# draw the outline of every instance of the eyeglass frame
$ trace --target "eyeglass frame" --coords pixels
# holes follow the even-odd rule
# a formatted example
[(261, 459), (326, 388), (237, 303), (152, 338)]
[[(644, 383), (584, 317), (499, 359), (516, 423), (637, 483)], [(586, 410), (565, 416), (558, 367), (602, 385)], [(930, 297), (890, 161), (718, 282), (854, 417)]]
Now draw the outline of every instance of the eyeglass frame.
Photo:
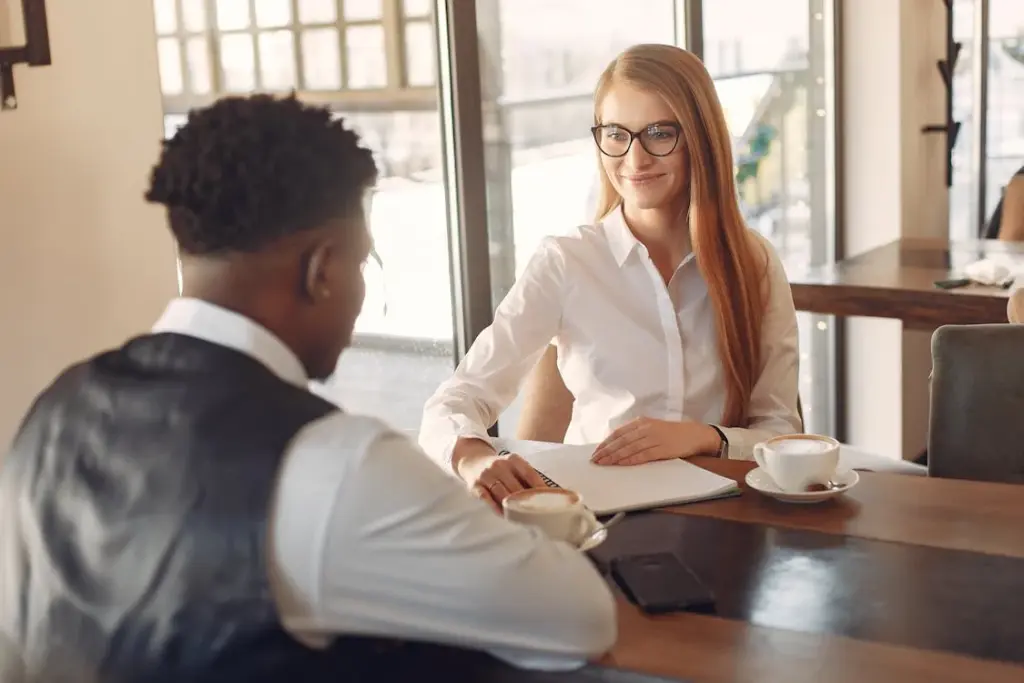
[[(635, 140), (640, 139), (640, 143), (645, 152), (655, 157), (662, 158), (669, 156), (678, 149), (682, 133), (681, 126), (673, 121), (660, 121), (647, 124), (640, 132), (635, 132), (621, 125), (612, 123), (595, 125), (591, 127), (592, 138), (601, 153), (611, 158), (622, 158), (628, 154)], [(647, 148), (641, 136), (653, 127), (665, 127), (673, 129), (676, 134), (675, 143), (671, 150), (663, 154), (657, 154)], [(616, 128), (629, 134), (630, 138), (626, 148), (622, 154), (615, 155), (607, 153), (602, 147), (598, 138), (598, 132), (606, 128)]]

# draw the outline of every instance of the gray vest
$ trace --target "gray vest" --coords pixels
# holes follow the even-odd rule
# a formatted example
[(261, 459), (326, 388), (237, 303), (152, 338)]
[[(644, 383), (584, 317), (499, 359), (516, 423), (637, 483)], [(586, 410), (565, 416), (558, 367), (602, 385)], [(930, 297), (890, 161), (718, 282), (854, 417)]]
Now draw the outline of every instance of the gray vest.
[(341, 638), (325, 652), (304, 647), (282, 630), (268, 584), (265, 544), (269, 503), (283, 453), (300, 428), (336, 409), (333, 405), (277, 377), (260, 363), (242, 353), (183, 335), (159, 334), (140, 337), (66, 371), (34, 402), (0, 471), (0, 632), (32, 680), (119, 683), (174, 681), (353, 681), (387, 643)]

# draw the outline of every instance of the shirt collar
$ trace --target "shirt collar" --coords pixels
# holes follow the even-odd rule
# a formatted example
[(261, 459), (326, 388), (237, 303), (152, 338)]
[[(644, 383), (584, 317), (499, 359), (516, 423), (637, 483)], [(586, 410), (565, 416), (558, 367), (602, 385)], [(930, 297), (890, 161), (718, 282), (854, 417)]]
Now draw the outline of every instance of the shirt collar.
[[(606, 239), (618, 266), (622, 266), (631, 253), (638, 250), (644, 255), (647, 248), (636, 238), (626, 223), (621, 203), (601, 221)], [(692, 249), (683, 259), (677, 267), (681, 267), (695, 258)]]
[(621, 267), (632, 252), (642, 245), (630, 230), (625, 221), (621, 204), (602, 219), (604, 233), (617, 264)]
[(155, 333), (176, 333), (196, 338), (236, 350), (257, 360), (281, 378), (300, 387), (307, 387), (309, 379), (299, 359), (278, 337), (261, 325), (247, 317), (200, 299), (183, 297), (172, 300), (151, 330)]

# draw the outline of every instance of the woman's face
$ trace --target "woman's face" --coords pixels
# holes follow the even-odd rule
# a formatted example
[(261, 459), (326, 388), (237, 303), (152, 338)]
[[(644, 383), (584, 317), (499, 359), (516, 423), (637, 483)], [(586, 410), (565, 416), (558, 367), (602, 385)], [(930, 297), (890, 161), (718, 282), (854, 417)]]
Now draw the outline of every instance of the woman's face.
[(688, 157), (684, 148), (678, 123), (670, 108), (659, 96), (623, 83), (613, 84), (599, 105), (599, 126), (594, 137), (601, 150), (602, 166), (612, 185), (621, 197), (627, 209), (647, 209), (670, 208), (687, 195), (690, 177)]

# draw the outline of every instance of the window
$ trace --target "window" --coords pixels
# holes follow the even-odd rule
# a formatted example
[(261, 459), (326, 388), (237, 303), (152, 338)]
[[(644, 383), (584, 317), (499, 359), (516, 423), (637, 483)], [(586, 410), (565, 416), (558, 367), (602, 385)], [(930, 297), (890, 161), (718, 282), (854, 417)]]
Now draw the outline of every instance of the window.
[(166, 113), (181, 114), (225, 94), (261, 91), (285, 93), (295, 90), (306, 100), (321, 103), (350, 111), (389, 108), (434, 109), (436, 105), (432, 3), (417, 0), (154, 0), (162, 88)]
[[(481, 79), (488, 178), (488, 204), (492, 303), (500, 302), (545, 235), (560, 232), (593, 219), (592, 193), (597, 173), (591, 132), (593, 88), (608, 62), (631, 44), (649, 42), (676, 43), (676, 25), (673, 0), (646, 0), (643, 12), (630, 11), (618, 0), (477, 0), (478, 39), (480, 46)], [(503, 415), (498, 428), (508, 435), (514, 433), (521, 405), (518, 399)]]
[[(592, 117), (592, 92), (598, 76), (611, 58), (630, 45), (643, 42), (683, 43), (675, 3), (668, 0), (645, 2), (644, 12), (631, 12), (615, 0), (477, 0), (483, 91), (493, 101), (484, 103), (488, 164), (488, 202), (493, 303), (500, 301), (544, 235), (593, 220), (590, 195), (596, 172), (590, 128)], [(829, 141), (832, 112), (827, 97), (833, 78), (824, 0), (717, 0), (702, 3), (704, 60), (715, 81), (732, 132), (742, 206), (749, 225), (771, 238), (788, 267), (801, 268), (831, 261), (834, 226), (829, 200), (834, 174)], [(834, 334), (832, 318), (800, 314), (801, 372), (800, 387), (807, 430), (834, 434)], [(502, 418), (501, 429), (514, 432), (519, 410), (515, 404)]]
[[(717, 0), (703, 3), (704, 60), (715, 81), (733, 136), (741, 205), (749, 225), (771, 239), (788, 270), (826, 264), (834, 258), (834, 215), (828, 201), (835, 181), (833, 155), (830, 143), (833, 111), (828, 97), (833, 81), (826, 0)], [(807, 432), (834, 434), (834, 318), (798, 312), (800, 332), (800, 389)]]
[(974, 0), (955, 0), (953, 8), (953, 40), (963, 44), (963, 48), (955, 66), (952, 83), (953, 119), (962, 123), (952, 153), (953, 170), (949, 198), (949, 216), (950, 238), (955, 239), (972, 239), (978, 236), (977, 221), (972, 219), (972, 200), (975, 192), (970, 170), (973, 140), (973, 96), (972, 92), (973, 84), (971, 69), (973, 46), (973, 22)]
[(190, 109), (207, 104), (224, 95), (250, 92), (297, 93), (302, 100), (329, 106), (357, 130), (376, 156), (381, 175), (371, 206), (370, 224), (378, 257), (366, 268), (367, 294), (362, 313), (356, 324), (354, 346), (343, 354), (336, 373), (322, 390), (351, 410), (380, 417), (402, 430), (418, 429), (424, 401), (453, 370), (453, 330), (445, 194), (442, 179), (442, 149), (437, 87), (433, 3), (427, 0), (154, 0), (167, 135), (181, 125)]
[[(367, 268), (368, 296), (356, 328), (355, 348), (345, 353), (328, 390), (352, 410), (381, 416), (400, 428), (416, 429), (425, 399), (452, 370), (455, 329), (448, 221), (463, 237), (473, 231), (487, 229), (486, 252), (463, 254), (467, 260), (490, 259), (491, 282), (458, 282), (460, 298), (485, 292), (497, 304), (544, 236), (591, 219), (596, 170), (590, 133), (593, 87), (608, 61), (627, 46), (642, 42), (683, 43), (685, 0), (647, 0), (637, 9), (615, 0), (476, 0), (479, 71), (486, 179), (487, 225), (465, 225), (455, 207), (446, 206), (446, 163), (438, 107), (438, 82), (459, 90), (458, 73), (437, 73), (434, 0), (154, 0), (168, 132), (175, 128), (189, 109), (231, 92), (296, 92), (303, 99), (328, 105), (351, 121), (377, 155), (382, 177), (372, 207), (371, 227), (381, 260)], [(830, 200), (834, 171), (830, 145), (832, 113), (825, 94), (833, 87), (832, 54), (823, 8), (835, 0), (718, 0), (703, 4), (702, 44), (733, 132), (742, 205), (750, 225), (770, 236), (788, 264), (799, 267), (830, 261), (834, 231)], [(801, 390), (809, 430), (831, 434), (833, 355), (831, 319), (801, 315)], [(519, 407), (515, 405), (500, 420), (505, 433), (514, 430)], [(463, 15), (452, 14), (453, 36), (466, 35)], [(452, 158), (474, 153), (454, 143), (446, 150)]]
[(979, 227), (974, 207), (979, 179), (974, 176), (971, 166), (975, 118), (979, 113), (987, 118), (985, 149), (985, 207), (986, 225), (1011, 177), (1024, 165), (1024, 6), (1017, 0), (989, 0), (987, 111), (977, 113), (973, 90), (973, 68), (979, 49), (974, 23), (975, 0), (954, 0), (954, 39), (965, 44), (957, 65), (953, 84), (954, 119), (963, 122), (953, 153), (954, 179), (950, 194), (950, 236), (954, 239), (974, 239), (984, 232), (985, 225)]

